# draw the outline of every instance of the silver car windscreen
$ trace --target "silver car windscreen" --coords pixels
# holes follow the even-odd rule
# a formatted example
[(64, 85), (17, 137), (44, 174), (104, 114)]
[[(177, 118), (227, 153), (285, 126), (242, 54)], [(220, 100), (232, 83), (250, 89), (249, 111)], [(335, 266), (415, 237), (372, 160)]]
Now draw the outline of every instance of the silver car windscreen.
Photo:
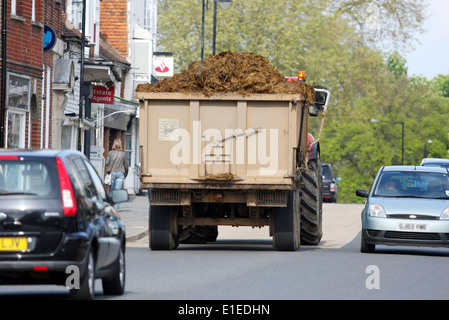
[(373, 192), (373, 196), (386, 197), (414, 197), (437, 198), (449, 198), (449, 175), (445, 173), (420, 172), (384, 171), (378, 181)]

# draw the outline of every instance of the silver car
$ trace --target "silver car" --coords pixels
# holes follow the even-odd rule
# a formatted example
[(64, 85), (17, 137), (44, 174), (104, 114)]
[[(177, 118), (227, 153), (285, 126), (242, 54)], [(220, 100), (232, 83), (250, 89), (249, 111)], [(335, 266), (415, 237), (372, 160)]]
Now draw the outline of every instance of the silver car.
[(364, 190), (356, 190), (357, 196), (367, 198), (362, 214), (361, 252), (374, 252), (376, 245), (401, 245), (449, 247), (449, 170), (444, 168), (416, 166), (385, 166), (380, 169), (369, 193)]
[(449, 159), (441, 158), (424, 158), (421, 163), (421, 166), (434, 167), (436, 167), (449, 168)]

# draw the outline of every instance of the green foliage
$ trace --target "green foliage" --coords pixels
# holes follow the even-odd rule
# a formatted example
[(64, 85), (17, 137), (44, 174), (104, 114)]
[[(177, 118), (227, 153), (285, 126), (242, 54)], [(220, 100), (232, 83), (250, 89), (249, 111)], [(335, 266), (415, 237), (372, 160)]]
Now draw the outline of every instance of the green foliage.
[(432, 84), (434, 85), (435, 91), (437, 94), (447, 98), (449, 98), (449, 75), (442, 75), (440, 74), (432, 80)]
[[(355, 189), (369, 189), (380, 166), (402, 164), (402, 126), (391, 122), (404, 123), (405, 164), (419, 165), (426, 149), (428, 157), (448, 157), (449, 141), (449, 75), (442, 75), (430, 80), (420, 77), (407, 76), (406, 60), (397, 52), (411, 50), (414, 40), (412, 34), (420, 32), (425, 18), (424, 0), (344, 0), (340, 1), (320, 0), (233, 0), (228, 9), (224, 9), (218, 4), (216, 48), (217, 53), (228, 50), (252, 52), (266, 57), (283, 75), (296, 75), (298, 70), (305, 70), (308, 75), (308, 82), (327, 86), (332, 93), (331, 104), (327, 112), (321, 143), (321, 161), (332, 163), (336, 176), (343, 178), (339, 185), (339, 202), (361, 202), (365, 200), (355, 196)], [(159, 0), (158, 17), (158, 51), (170, 51), (174, 53), (176, 69), (179, 73), (201, 57), (201, 34), (202, 0)], [(205, 59), (212, 53), (213, 0), (209, 0), (205, 16)], [(316, 136), (320, 117), (310, 120), (310, 131)], [(373, 25), (374, 18), (378, 18), (380, 23), (377, 28), (366, 28)], [(387, 48), (386, 43), (395, 44), (395, 48)], [(380, 123), (371, 123), (369, 119), (377, 119)]]
[(386, 64), (391, 74), (392, 74), (397, 77), (406, 76), (407, 76), (407, 73), (408, 69), (406, 66), (406, 59), (403, 57), (397, 52), (392, 52), (387, 58)]

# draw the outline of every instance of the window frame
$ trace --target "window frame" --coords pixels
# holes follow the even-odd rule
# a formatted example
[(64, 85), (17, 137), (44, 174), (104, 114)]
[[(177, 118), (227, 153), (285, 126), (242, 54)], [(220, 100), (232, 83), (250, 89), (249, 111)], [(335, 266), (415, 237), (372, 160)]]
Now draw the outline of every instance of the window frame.
[[(6, 120), (7, 118), (6, 131), (6, 137), (7, 137), (5, 145), (6, 149), (15, 148), (25, 148), (26, 140), (26, 112), (17, 110), (15, 109), (10, 109), (12, 110), (7, 110), (7, 115)], [(18, 144), (11, 147), (11, 144), (9, 138), (13, 131), (11, 127), (12, 126), (14, 122), (13, 118), (10, 122), (10, 116), (18, 116), (20, 117), (19, 122), (19, 140)]]
[[(9, 109), (13, 109), (25, 111), (30, 111), (31, 93), (31, 77), (19, 74), (13, 73), (8, 72), (7, 77), (7, 91), (6, 95), (7, 107)], [(26, 99), (20, 98), (20, 100), (25, 100), (26, 104), (26, 107), (14, 106), (12, 102), (13, 88), (17, 90), (17, 93), (21, 93), (21, 96)], [(26, 87), (26, 95), (19, 91), (20, 82), (18, 86), (12, 84), (13, 78), (17, 79), (16, 81), (22, 82), (21, 88)]]

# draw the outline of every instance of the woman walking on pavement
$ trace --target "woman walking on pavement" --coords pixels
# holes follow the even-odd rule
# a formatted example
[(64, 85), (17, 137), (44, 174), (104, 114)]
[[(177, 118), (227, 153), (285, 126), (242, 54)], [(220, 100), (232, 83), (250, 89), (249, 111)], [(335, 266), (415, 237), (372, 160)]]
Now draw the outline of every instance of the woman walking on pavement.
[[(126, 154), (123, 150), (121, 140), (116, 138), (113, 143), (112, 150), (108, 153), (105, 164), (111, 174), (111, 181), (110, 190), (118, 189), (122, 189), (124, 184), (124, 180), (128, 174), (128, 163), (127, 159)], [(115, 206), (118, 210), (120, 205), (118, 202)]]

